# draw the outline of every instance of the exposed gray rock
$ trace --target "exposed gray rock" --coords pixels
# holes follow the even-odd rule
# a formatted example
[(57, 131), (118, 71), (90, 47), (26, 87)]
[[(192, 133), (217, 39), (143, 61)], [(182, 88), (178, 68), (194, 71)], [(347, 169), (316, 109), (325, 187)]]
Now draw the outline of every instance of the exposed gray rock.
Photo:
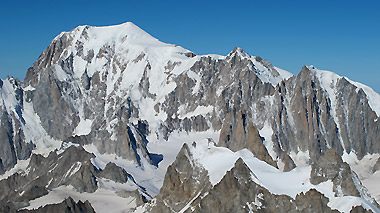
[(21, 174), (17, 173), (5, 179), (0, 181), (0, 190), (7, 193), (0, 194), (0, 201), (7, 201), (13, 208), (17, 209), (22, 207), (29, 206), (28, 201), (42, 196), (48, 194), (48, 189), (52, 189), (62, 185), (72, 185), (78, 192), (94, 192), (97, 188), (96, 173), (94, 166), (90, 163), (90, 158), (94, 157), (92, 154), (88, 153), (81, 147), (70, 146), (62, 154), (58, 155), (54, 152), (51, 152), (47, 158), (40, 155), (33, 154), (31, 158), (26, 172)]
[(79, 192), (87, 192), (91, 193), (95, 192), (98, 188), (95, 168), (91, 163), (90, 161), (86, 161), (80, 166), (79, 171), (78, 171), (66, 180), (63, 184), (66, 185), (71, 185)]
[(80, 98), (78, 89), (73, 85), (68, 82), (63, 82), (56, 79), (54, 73), (56, 68), (52, 67), (48, 67), (45, 71), (40, 74), (39, 83), (35, 85), (36, 89), (31, 92), (31, 99), (35, 111), (40, 118), (42, 125), (49, 135), (56, 139), (63, 140), (69, 135), (71, 135), (79, 122), (79, 118), (75, 107), (67, 96), (73, 99)]
[(147, 202), (147, 201), (146, 197), (141, 194), (138, 190), (133, 191), (129, 191), (124, 190), (115, 192), (118, 196), (126, 198), (131, 197), (135, 198), (136, 200), (136, 205), (138, 206), (142, 205)]
[(15, 149), (12, 138), (13, 133), (12, 129), (12, 125), (7, 112), (3, 111), (1, 115), (1, 121), (0, 136), (1, 140), (0, 141), (1, 167), (3, 168), (1, 173), (0, 174), (2, 174), (7, 170), (11, 168), (16, 164), (17, 160)]
[(178, 212), (192, 199), (199, 194), (206, 193), (211, 187), (209, 180), (207, 171), (196, 162), (193, 158), (189, 148), (187, 144), (184, 144), (181, 149), (172, 165), (169, 166), (165, 175), (164, 182), (159, 194), (156, 198), (157, 199), (156, 204), (153, 208), (148, 211), (152, 212), (165, 212), (174, 211)]
[[(329, 199), (315, 189), (311, 189), (305, 193), (302, 192), (296, 196), (295, 202), (297, 207), (296, 206), (296, 210), (299, 212), (311, 212), (309, 213), (318, 212), (334, 212), (338, 213), (340, 211), (330, 209), (327, 205), (329, 201)], [(290, 210), (294, 212), (296, 211), (294, 210)]]
[(298, 150), (304, 151), (309, 150), (311, 163), (317, 160), (320, 156), (328, 147), (332, 147), (337, 153), (342, 154), (343, 148), (339, 140), (337, 133), (338, 130), (331, 114), (331, 104), (330, 100), (325, 92), (321, 87), (319, 81), (313, 73), (304, 66), (298, 75), (280, 83), (277, 88), (278, 93), (275, 94), (276, 108), (275, 118), (272, 122), (272, 128), (274, 128), (274, 134), (272, 139), (278, 143), (277, 151), (281, 149), (287, 153), (291, 151), (299, 152)]
[(128, 180), (128, 178), (131, 178), (131, 175), (129, 174), (123, 169), (119, 167), (115, 164), (111, 162), (106, 165), (106, 167), (100, 172), (99, 176), (108, 179), (113, 180), (120, 183), (126, 183)]
[(273, 160), (269, 154), (257, 129), (251, 121), (247, 120), (246, 115), (240, 111), (237, 115), (233, 115), (231, 111), (226, 117), (223, 123), (222, 129), (220, 135), (218, 145), (226, 147), (236, 152), (244, 148), (246, 148), (252, 152), (257, 158), (264, 161), (273, 166), (277, 168), (277, 164)]
[[(200, 76), (199, 88), (196, 90), (196, 82), (185, 73), (180, 74), (175, 80), (177, 86), (175, 90), (168, 95), (164, 103), (159, 106), (161, 110), (165, 111), (168, 115), (165, 126), (169, 135), (173, 130), (178, 129), (188, 131), (204, 131), (212, 127), (217, 130), (221, 128), (222, 122), (228, 113), (232, 112), (236, 115), (238, 111), (247, 111), (247, 118), (251, 118), (251, 113), (248, 109), (250, 105), (262, 97), (273, 94), (274, 90), (273, 86), (268, 83), (263, 83), (255, 73), (256, 69), (251, 61), (246, 58), (242, 58), (241, 55), (248, 55), (240, 49), (236, 48), (223, 60), (217, 60), (207, 56), (202, 57), (189, 69), (193, 72)], [(190, 112), (194, 110), (199, 106), (214, 106), (213, 112), (205, 115), (180, 119), (179, 111), (178, 110), (180, 106), (186, 106), (185, 111)], [(218, 88), (223, 90), (217, 92)]]
[(286, 172), (290, 171), (296, 167), (296, 165), (292, 158), (285, 152), (284, 151), (280, 151), (280, 153), (279, 158), (284, 165), (283, 170), (285, 172)]
[(346, 151), (354, 150), (360, 160), (367, 154), (380, 153), (380, 121), (375, 113), (369, 105), (366, 95), (362, 89), (359, 89), (343, 78), (338, 81), (337, 85), (338, 91), (336, 95), (336, 107), (337, 105), (336, 113), (340, 124), (339, 132), (342, 138)]
[(350, 212), (351, 213), (371, 213), (374, 211), (370, 210), (367, 210), (365, 209), (361, 206), (356, 206), (352, 208)]
[[(25, 123), (22, 110), (23, 106), (23, 91), (18, 80), (13, 78), (9, 78), (5, 80), (11, 85), (13, 94), (6, 94), (13, 97), (16, 104), (13, 109), (7, 108), (4, 102), (8, 102), (13, 100), (5, 100), (1, 99), (0, 108), (0, 174), (4, 174), (4, 172), (11, 168), (16, 164), (18, 160), (24, 160), (30, 157), (31, 153), (35, 146), (31, 141), (26, 141), (24, 133), (22, 126), (26, 124)], [(4, 83), (0, 79), (0, 92), (2, 92)], [(9, 91), (5, 91), (3, 92), (9, 93)]]
[(325, 154), (320, 157), (318, 161), (312, 164), (312, 168), (310, 182), (315, 185), (317, 185), (322, 182), (329, 180), (333, 181), (333, 190), (337, 196), (360, 196), (360, 194), (354, 183), (353, 179), (352, 172), (348, 164), (342, 161), (341, 157), (332, 149), (328, 149)]

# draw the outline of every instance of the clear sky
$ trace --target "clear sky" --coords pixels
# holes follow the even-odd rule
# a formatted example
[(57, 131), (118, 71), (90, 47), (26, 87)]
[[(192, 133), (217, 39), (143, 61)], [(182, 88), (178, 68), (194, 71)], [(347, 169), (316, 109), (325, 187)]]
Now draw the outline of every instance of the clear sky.
[(376, 92), (380, 93), (380, 1), (376, 0), (349, 1), (331, 0), (300, 0), (277, 1), (272, 0), (248, 1), (148, 1), (103, 1), (19, 1), (2, 1), (0, 8), (0, 78), (4, 79), (9, 75), (23, 80), (27, 70), (49, 44), (52, 39), (62, 31), (69, 31), (79, 25), (91, 25), (95, 26), (112, 25), (130, 21), (160, 40), (167, 43), (177, 44), (198, 54), (206, 54), (213, 53), (226, 55), (236, 46), (240, 47), (250, 54), (261, 56), (281, 68), (297, 74), (303, 65), (313, 65), (320, 69), (329, 70), (372, 87)]

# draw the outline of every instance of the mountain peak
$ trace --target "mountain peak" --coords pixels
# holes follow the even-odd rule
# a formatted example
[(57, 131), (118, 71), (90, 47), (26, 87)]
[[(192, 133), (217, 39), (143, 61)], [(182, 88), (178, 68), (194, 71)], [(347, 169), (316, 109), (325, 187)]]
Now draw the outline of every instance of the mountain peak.
[(160, 46), (164, 45), (164, 44), (140, 28), (132, 22), (127, 22), (116, 25), (104, 26), (99, 26), (81, 25), (75, 28), (69, 32), (63, 32), (54, 38), (53, 43), (65, 36), (72, 38), (74, 42), (80, 41), (83, 42), (89, 41), (96, 46), (96, 44), (103, 45), (110, 42), (122, 43), (126, 42), (131, 43), (137, 43), (141, 45), (146, 44), (143, 46)]
[(228, 55), (228, 56), (237, 55), (241, 57), (249, 57), (251, 56), (242, 49), (243, 48), (238, 47), (234, 47), (234, 48)]

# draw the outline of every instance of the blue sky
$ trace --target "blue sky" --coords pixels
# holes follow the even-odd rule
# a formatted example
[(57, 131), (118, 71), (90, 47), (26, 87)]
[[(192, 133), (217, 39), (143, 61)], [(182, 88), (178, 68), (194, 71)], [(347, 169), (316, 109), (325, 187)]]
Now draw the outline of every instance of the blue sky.
[(277, 1), (271, 0), (249, 1), (148, 1), (68, 1), (3, 1), (0, 8), (0, 78), (4, 79), (9, 75), (23, 80), (27, 70), (49, 44), (52, 39), (62, 31), (69, 31), (79, 25), (92, 25), (96, 26), (120, 24), (127, 21), (131, 21), (163, 42), (177, 44), (198, 54), (206, 54), (213, 53), (226, 55), (236, 46), (240, 47), (250, 54), (260, 56), (270, 61), (274, 65), (296, 74), (300, 71), (303, 65), (313, 65), (320, 69), (329, 70), (370, 86), (380, 94), (380, 1), (374, 0), (352, 1), (325, 0), (315, 1)]

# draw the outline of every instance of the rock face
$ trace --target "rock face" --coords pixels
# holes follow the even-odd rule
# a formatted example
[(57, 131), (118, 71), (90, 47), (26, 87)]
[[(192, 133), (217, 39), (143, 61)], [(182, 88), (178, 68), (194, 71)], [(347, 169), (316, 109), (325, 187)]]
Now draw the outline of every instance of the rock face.
[(358, 206), (354, 207), (353, 209), (351, 209), (350, 213), (370, 213), (374, 211), (364, 209), (362, 206)]
[(208, 177), (207, 171), (194, 160), (187, 144), (184, 144), (181, 150), (177, 156), (173, 164), (168, 167), (165, 177), (163, 185), (157, 198), (156, 205), (148, 211), (155, 212), (164, 212), (173, 211), (177, 212), (184, 208), (187, 203), (195, 197), (207, 192), (211, 187)]
[(312, 184), (317, 185), (330, 179), (333, 183), (333, 191), (335, 192), (335, 196), (349, 196), (364, 197), (375, 206), (379, 206), (377, 202), (370, 196), (366, 188), (362, 184), (356, 173), (352, 171), (347, 163), (343, 162), (341, 158), (334, 150), (328, 149), (312, 166), (310, 181)]
[(19, 174), (17, 173), (5, 179), (0, 181), (0, 188), (2, 191), (7, 193), (0, 195), (0, 200), (10, 202), (11, 206), (16, 208), (23, 207), (28, 205), (28, 201), (42, 196), (47, 194), (48, 190), (63, 185), (71, 185), (80, 192), (94, 192), (97, 188), (97, 182), (95, 176), (96, 171), (94, 167), (90, 162), (92, 155), (83, 150), (83, 148), (77, 148), (72, 146), (59, 155), (53, 152), (49, 156), (45, 158), (43, 156), (33, 154), (30, 160), (27, 170), (24, 174)]
[(362, 194), (358, 191), (358, 187), (353, 181), (358, 177), (354, 173), (350, 168), (348, 164), (343, 162), (340, 156), (333, 150), (329, 148), (326, 152), (316, 163), (312, 164), (311, 178), (310, 181), (312, 184), (317, 185), (322, 182), (329, 180), (333, 181), (333, 190), (337, 196), (359, 196)]
[(222, 127), (219, 140), (218, 145), (226, 147), (233, 151), (237, 151), (246, 148), (252, 152), (258, 159), (262, 160), (275, 167), (278, 165), (273, 160), (267, 151), (266, 147), (264, 146), (263, 141), (256, 127), (252, 122), (247, 120), (245, 113), (239, 112), (238, 115), (234, 115), (231, 113), (227, 114)]
[(329, 147), (335, 149), (337, 153), (342, 154), (343, 149), (340, 142), (337, 133), (337, 128), (333, 118), (330, 113), (331, 109), (331, 104), (329, 98), (321, 86), (316, 76), (310, 72), (308, 68), (304, 66), (298, 75), (280, 83), (277, 88), (278, 93), (274, 96), (276, 108), (274, 115), (275, 119), (271, 121), (274, 132), (272, 138), (276, 143), (275, 148), (288, 153), (299, 150), (304, 152), (309, 150), (311, 162), (317, 160), (324, 151)]
[(380, 170), (380, 156), (373, 167), (372, 172), (373, 170), (373, 174), (374, 173)]
[(129, 178), (133, 179), (131, 175), (126, 172), (125, 170), (119, 167), (115, 164), (110, 162), (106, 166), (100, 173), (100, 176), (107, 179), (116, 181), (117, 182), (122, 183), (126, 183), (127, 182)]
[(336, 116), (338, 119), (340, 134), (342, 138), (345, 150), (355, 150), (359, 159), (360, 159), (368, 153), (371, 154), (380, 152), (380, 134), (379, 136), (380, 124), (379, 117), (369, 105), (367, 100), (367, 96), (363, 90), (352, 84), (345, 78), (341, 78), (336, 85), (337, 90), (336, 93)]
[(23, 118), (22, 110), (23, 106), (23, 91), (19, 81), (15, 79), (11, 78), (6, 80), (0, 80), (0, 92), (3, 102), (0, 106), (0, 153), (0, 175), (11, 168), (16, 164), (18, 160), (25, 160), (30, 157), (31, 153), (35, 146), (32, 142), (26, 140), (22, 126), (25, 125), (25, 121)]

